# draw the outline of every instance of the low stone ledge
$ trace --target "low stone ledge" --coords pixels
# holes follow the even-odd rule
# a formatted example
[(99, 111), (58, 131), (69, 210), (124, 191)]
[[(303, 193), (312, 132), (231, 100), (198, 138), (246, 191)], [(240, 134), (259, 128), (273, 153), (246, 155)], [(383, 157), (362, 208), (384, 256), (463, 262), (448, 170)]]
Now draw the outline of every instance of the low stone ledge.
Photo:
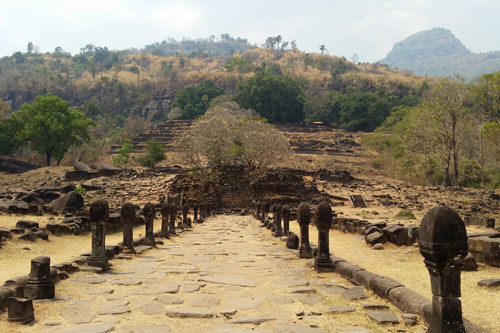
[(388, 298), (388, 294), (392, 289), (400, 287), (404, 287), (404, 285), (397, 281), (387, 277), (381, 276), (372, 279), (369, 284), (370, 289), (372, 289), (374, 293), (383, 298)]
[(431, 304), (430, 300), (424, 297), (419, 294), (408, 288), (403, 286), (404, 287), (396, 287), (388, 291), (388, 297), (389, 301), (395, 305), (399, 309), (405, 312), (419, 315), (424, 318), (424, 308), (427, 304)]

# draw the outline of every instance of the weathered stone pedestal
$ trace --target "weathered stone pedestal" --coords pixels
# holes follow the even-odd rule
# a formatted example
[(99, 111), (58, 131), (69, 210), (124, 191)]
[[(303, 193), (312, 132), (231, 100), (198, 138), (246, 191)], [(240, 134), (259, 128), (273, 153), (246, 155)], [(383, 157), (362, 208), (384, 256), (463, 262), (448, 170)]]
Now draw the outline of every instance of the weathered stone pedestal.
[(309, 205), (306, 203), (302, 203), (299, 207), (297, 213), (297, 221), (300, 227), (300, 241), (299, 254), (299, 258), (303, 258), (308, 259), (313, 257), (312, 249), (311, 249), (309, 241), (309, 227), (311, 216)]
[(275, 211), (276, 217), (274, 237), (281, 237), (283, 236), (283, 232), (281, 223), (282, 217), (282, 206), (281, 204), (277, 204), (276, 209), (276, 213)]
[(285, 204), (282, 208), (283, 227), (283, 234), (284, 236), (288, 236), (289, 232), (289, 223), (291, 215), (290, 208), (289, 206)]
[(329, 249), (329, 231), (331, 227), (332, 223), (332, 211), (330, 205), (325, 202), (321, 202), (318, 206), (315, 212), (315, 221), (318, 232), (318, 252), (315, 258), (314, 266), (317, 272), (330, 272), (334, 270), (334, 266), (330, 256)]
[(41, 299), (51, 299), (55, 297), (55, 282), (52, 278), (50, 272), (50, 258), (45, 256), (40, 256), (31, 260), (31, 270), (27, 281), (24, 288), (24, 297), (30, 299), (34, 300)]
[(268, 223), (269, 225), (268, 217), (270, 206), (268, 202), (265, 202), (264, 205), (263, 217), (263, 221), (262, 221), (265, 227), (267, 228)]
[(421, 254), (425, 257), (424, 262), (430, 275), (432, 294), (432, 317), (428, 333), (440, 333), (465, 332), (462, 316), (462, 311), (460, 299), (461, 293), (461, 280), (460, 276), (465, 257), (468, 253), (467, 235), (464, 223), (458, 214), (453, 210), (444, 206), (440, 206), (430, 209), (423, 218), (419, 230), (419, 246)]
[(182, 207), (182, 224), (179, 223), (179, 227), (183, 227), (181, 228), (187, 227), (185, 228), (189, 227), (187, 219), (188, 219), (189, 206), (188, 206), (186, 202)]
[(177, 214), (177, 205), (174, 203), (176, 202), (171, 202), (169, 208), (170, 221), (169, 228), (169, 233), (172, 235), (176, 235), (175, 226), (175, 221)]
[(92, 250), (88, 262), (88, 266), (99, 267), (105, 271), (109, 269), (108, 260), (105, 251), (106, 246), (105, 241), (106, 224), (109, 218), (109, 207), (107, 202), (103, 200), (99, 200), (92, 203), (89, 210), (90, 220), (92, 227)]
[(26, 324), (34, 320), (34, 312), (33, 303), (32, 299), (14, 297), (10, 297), (8, 301), (8, 316), (7, 320), (10, 322), (18, 322), (24, 324)]
[(193, 206), (193, 223), (199, 223), (198, 220), (198, 211), (199, 207), (198, 203), (194, 203)]
[(161, 212), (162, 222), (161, 226), (160, 237), (164, 238), (169, 239), (169, 203), (167, 202), (163, 202), (161, 206)]
[(148, 246), (155, 246), (154, 229), (155, 209), (155, 205), (151, 203), (146, 203), (143, 209), (143, 213), (145, 220), (146, 224), (145, 225), (145, 237), (143, 245)]
[(135, 206), (131, 203), (127, 202), (122, 206), (121, 211), (121, 220), (123, 227), (123, 246), (127, 248), (131, 251), (135, 253), (133, 242), (133, 225), (136, 218)]

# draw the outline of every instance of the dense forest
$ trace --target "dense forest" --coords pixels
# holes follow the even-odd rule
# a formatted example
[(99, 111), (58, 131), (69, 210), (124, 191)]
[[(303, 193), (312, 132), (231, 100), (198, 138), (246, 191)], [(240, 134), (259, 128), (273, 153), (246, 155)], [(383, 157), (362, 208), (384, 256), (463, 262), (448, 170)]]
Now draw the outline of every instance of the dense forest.
[[(320, 53), (308, 53), (300, 51), (294, 41), (284, 41), (281, 36), (269, 37), (261, 47), (251, 45), (244, 39), (224, 34), (217, 38), (176, 41), (172, 39), (146, 46), (141, 50), (132, 49), (120, 51), (88, 44), (75, 56), (58, 47), (53, 52), (41, 54), (31, 42), (25, 52), (17, 52), (0, 60), (0, 127), (15, 131), (11, 115), (20, 112), (42, 95), (58, 96), (75, 110), (93, 122), (90, 135), (92, 140), (83, 149), (96, 155), (109, 144), (122, 144), (144, 130), (150, 123), (172, 119), (194, 119), (204, 114), (212, 106), (212, 100), (223, 99), (235, 101), (243, 108), (252, 109), (271, 123), (289, 122), (306, 124), (319, 121), (352, 131), (376, 132), (365, 136), (364, 145), (373, 154), (372, 165), (412, 182), (432, 184), (482, 186), (497, 186), (500, 182), (499, 153), (497, 145), (500, 97), (499, 74), (484, 75), (471, 84), (459, 79), (445, 80), (420, 76), (379, 64), (357, 63), (343, 58), (323, 54), (324, 46), (319, 46)], [(69, 152), (76, 160), (83, 153), (81, 149)], [(3, 146), (9, 148), (14, 146), (4, 142)], [(8, 148), (0, 153), (12, 153)], [(431, 138), (436, 141), (419, 142)]]

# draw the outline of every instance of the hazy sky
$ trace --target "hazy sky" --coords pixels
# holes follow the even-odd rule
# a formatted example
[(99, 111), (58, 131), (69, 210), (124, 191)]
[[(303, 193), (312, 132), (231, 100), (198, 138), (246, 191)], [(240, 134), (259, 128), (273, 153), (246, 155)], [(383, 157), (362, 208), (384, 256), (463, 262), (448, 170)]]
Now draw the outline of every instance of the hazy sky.
[(450, 29), (474, 53), (500, 49), (499, 21), (500, 1), (496, 0), (292, 0), (253, 0), (249, 1), (227, 0), (7, 0), (0, 0), (0, 56), (10, 55), (17, 50), (25, 52), (27, 43), (31, 41), (43, 52), (52, 51), (58, 46), (74, 54), (88, 43), (113, 49), (141, 48), (145, 45), (171, 37), (178, 39), (207, 37), (224, 33), (249, 39), (253, 43), (262, 44), (267, 36), (282, 35), (284, 40), (296, 40), (299, 49), (311, 52), (318, 52), (318, 45), (325, 44), (330, 54), (351, 57), (353, 53), (358, 53), (360, 61), (378, 61), (391, 50), (393, 44), (416, 32), (440, 26)]

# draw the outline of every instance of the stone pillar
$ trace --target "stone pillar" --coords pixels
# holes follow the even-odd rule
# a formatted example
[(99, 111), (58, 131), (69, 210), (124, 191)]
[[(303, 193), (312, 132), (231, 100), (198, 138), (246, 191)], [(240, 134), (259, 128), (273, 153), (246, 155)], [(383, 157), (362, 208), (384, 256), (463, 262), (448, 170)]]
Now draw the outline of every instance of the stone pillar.
[(121, 220), (123, 227), (123, 246), (127, 248), (134, 253), (133, 238), (133, 224), (136, 218), (135, 206), (132, 203), (128, 202), (122, 206), (121, 211)]
[(260, 220), (261, 212), (261, 204), (258, 200), (256, 203), (256, 219), (259, 220)]
[(187, 217), (189, 211), (189, 207), (186, 202), (182, 207), (182, 223), (183, 224), (179, 223), (179, 227), (184, 228), (184, 227), (188, 227)]
[(24, 288), (24, 297), (30, 299), (36, 300), (37, 299), (51, 299), (55, 297), (55, 283), (50, 273), (50, 258), (45, 256), (40, 256), (31, 260), (31, 270), (27, 281)]
[(252, 215), (255, 219), (256, 218), (257, 214), (256, 206), (257, 204), (255, 200), (254, 199), (251, 203), (252, 213)]
[(178, 209), (176, 204), (173, 200), (170, 204), (169, 212), (170, 218), (169, 231), (171, 235), (176, 235), (175, 228), (175, 221), (177, 214), (177, 209)]
[(146, 246), (155, 246), (154, 229), (155, 209), (155, 205), (151, 203), (146, 203), (143, 209), (143, 214), (146, 222), (145, 227), (145, 234), (144, 243), (142, 243)]
[(268, 201), (263, 204), (264, 205), (263, 210), (263, 223), (267, 228), (268, 221), (269, 205)]
[(282, 206), (283, 229), (283, 234), (284, 236), (288, 236), (289, 232), (289, 222), (291, 215), (290, 211), (290, 207), (286, 204)]
[(161, 206), (161, 212), (162, 220), (160, 236), (163, 238), (169, 238), (169, 203), (167, 202), (163, 202)]
[(315, 212), (315, 221), (318, 232), (318, 252), (315, 261), (314, 265), (317, 272), (329, 272), (334, 270), (334, 266), (332, 261), (330, 257), (329, 248), (329, 231), (331, 227), (332, 223), (332, 213), (331, 206), (325, 202), (321, 202), (318, 206)]
[(275, 223), (276, 217), (275, 210), (276, 204), (272, 204), (270, 208), (270, 210), (273, 214), (273, 222), (269, 222), (267, 226), (266, 227), (267, 229), (271, 229), (271, 231), (275, 231), (273, 230)]
[(194, 203), (193, 207), (193, 211), (194, 215), (193, 220), (194, 223), (198, 223), (198, 211), (199, 205), (198, 203)]
[(92, 248), (91, 255), (88, 261), (88, 266), (100, 267), (105, 271), (109, 269), (108, 260), (105, 251), (105, 240), (106, 224), (109, 218), (109, 207), (107, 202), (103, 200), (99, 200), (92, 203), (89, 210), (90, 219), (92, 230)]
[(8, 322), (19, 322), (25, 324), (30, 322), (34, 320), (34, 314), (33, 303), (32, 299), (21, 298), (15, 297), (10, 297), (8, 300)]
[(308, 259), (313, 257), (312, 252), (309, 241), (309, 227), (311, 216), (309, 205), (306, 203), (302, 203), (299, 207), (297, 213), (297, 221), (300, 227), (300, 238), (299, 257)]
[(281, 204), (277, 204), (276, 207), (276, 218), (275, 233), (275, 237), (281, 237), (283, 236), (283, 232), (281, 223), (282, 217), (282, 206)]
[(462, 316), (461, 302), (459, 298), (461, 294), (461, 270), (464, 263), (464, 259), (468, 253), (467, 235), (464, 223), (458, 214), (450, 208), (443, 206), (437, 206), (428, 211), (423, 218), (419, 230), (419, 249), (424, 258), (424, 262), (429, 272), (432, 292), (432, 318), (427, 332), (438, 333), (465, 332)]

